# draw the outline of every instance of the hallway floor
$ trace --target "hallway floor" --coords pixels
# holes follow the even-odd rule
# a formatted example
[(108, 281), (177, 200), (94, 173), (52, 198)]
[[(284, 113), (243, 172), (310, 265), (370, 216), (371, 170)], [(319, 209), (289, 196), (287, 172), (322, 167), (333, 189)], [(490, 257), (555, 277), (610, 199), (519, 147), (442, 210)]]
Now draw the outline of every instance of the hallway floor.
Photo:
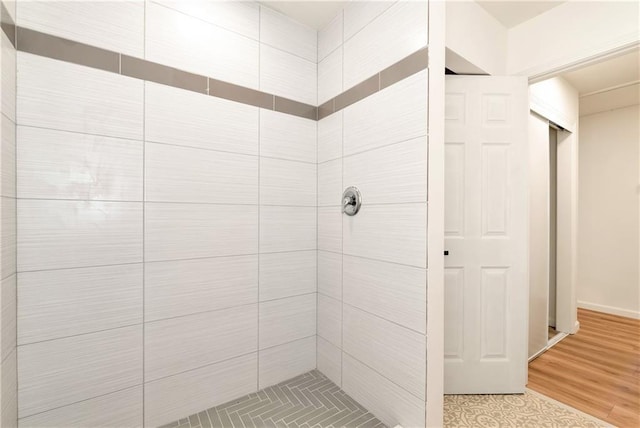
[(209, 409), (164, 426), (161, 428), (237, 428), (264, 427), (313, 428), (317, 427), (328, 428), (348, 427), (353, 428), (384, 428), (385, 426), (362, 406), (357, 403), (319, 371), (313, 370), (290, 380)]
[(631, 427), (636, 428), (640, 426), (640, 320), (631, 319), (587, 310), (579, 309), (578, 314), (580, 329), (576, 335), (568, 336), (529, 364), (529, 382), (527, 387), (545, 395), (619, 427)]

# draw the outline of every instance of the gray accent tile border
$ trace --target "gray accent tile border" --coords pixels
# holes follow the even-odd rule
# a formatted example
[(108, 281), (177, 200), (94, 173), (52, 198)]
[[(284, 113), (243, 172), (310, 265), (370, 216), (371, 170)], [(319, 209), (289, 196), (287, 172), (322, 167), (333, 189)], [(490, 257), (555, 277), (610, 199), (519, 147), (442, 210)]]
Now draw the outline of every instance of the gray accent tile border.
[(333, 98), (318, 107), (318, 121), (351, 105), (416, 73), (428, 68), (428, 48), (425, 47), (413, 53), (387, 68), (345, 91)]
[(120, 55), (117, 53), (55, 36), (49, 35), (25, 28), (17, 27), (17, 39), (19, 42), (19, 50), (25, 52), (54, 59), (115, 73), (119, 73)]
[(162, 426), (161, 428), (252, 428), (274, 427), (325, 428), (360, 428), (385, 428), (384, 424), (366, 409), (357, 403), (342, 390), (316, 369), (281, 383), (209, 409)]
[(121, 54), (121, 59), (120, 72), (122, 75), (162, 84), (203, 94), (207, 94), (208, 83), (206, 77), (158, 64), (145, 60)]
[(351, 105), (428, 67), (428, 48), (421, 49), (331, 99), (318, 107), (249, 88), (181, 70), (175, 68), (63, 38), (17, 26), (13, 22), (3, 3), (0, 12), (2, 30), (17, 50), (37, 55), (119, 74), (130, 77), (162, 84), (253, 106), (313, 120), (320, 120)]

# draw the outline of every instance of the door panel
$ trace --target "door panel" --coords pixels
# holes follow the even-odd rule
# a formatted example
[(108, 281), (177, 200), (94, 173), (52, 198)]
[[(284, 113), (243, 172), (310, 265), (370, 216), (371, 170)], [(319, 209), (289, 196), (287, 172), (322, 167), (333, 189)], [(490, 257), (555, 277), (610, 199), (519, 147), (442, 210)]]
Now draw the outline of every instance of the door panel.
[(447, 76), (446, 84), (445, 129), (445, 248), (450, 253), (445, 259), (445, 393), (467, 394), (486, 393), (520, 393), (525, 391), (527, 361), (528, 242), (527, 133), (528, 103), (527, 78), (502, 77)]

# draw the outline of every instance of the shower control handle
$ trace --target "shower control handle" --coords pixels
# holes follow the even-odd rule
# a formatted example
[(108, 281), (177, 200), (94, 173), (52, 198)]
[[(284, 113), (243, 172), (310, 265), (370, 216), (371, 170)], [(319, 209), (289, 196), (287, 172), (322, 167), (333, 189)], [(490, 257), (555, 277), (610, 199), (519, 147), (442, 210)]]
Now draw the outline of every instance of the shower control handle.
[(358, 213), (360, 209), (362, 202), (361, 194), (357, 188), (353, 186), (346, 188), (343, 194), (342, 201), (342, 212), (347, 215), (352, 216)]

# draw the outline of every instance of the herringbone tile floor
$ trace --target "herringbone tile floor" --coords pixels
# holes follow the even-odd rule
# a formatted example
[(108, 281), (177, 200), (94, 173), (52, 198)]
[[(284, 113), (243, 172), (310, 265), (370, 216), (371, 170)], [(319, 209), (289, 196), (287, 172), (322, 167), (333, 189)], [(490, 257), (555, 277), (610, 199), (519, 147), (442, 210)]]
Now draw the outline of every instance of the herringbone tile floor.
[(384, 428), (385, 426), (362, 406), (357, 403), (336, 385), (318, 371), (314, 370), (279, 384), (188, 417), (167, 425), (161, 428), (260, 428), (264, 427), (273, 428), (289, 427), (294, 428), (336, 428), (340, 427), (359, 428)]

